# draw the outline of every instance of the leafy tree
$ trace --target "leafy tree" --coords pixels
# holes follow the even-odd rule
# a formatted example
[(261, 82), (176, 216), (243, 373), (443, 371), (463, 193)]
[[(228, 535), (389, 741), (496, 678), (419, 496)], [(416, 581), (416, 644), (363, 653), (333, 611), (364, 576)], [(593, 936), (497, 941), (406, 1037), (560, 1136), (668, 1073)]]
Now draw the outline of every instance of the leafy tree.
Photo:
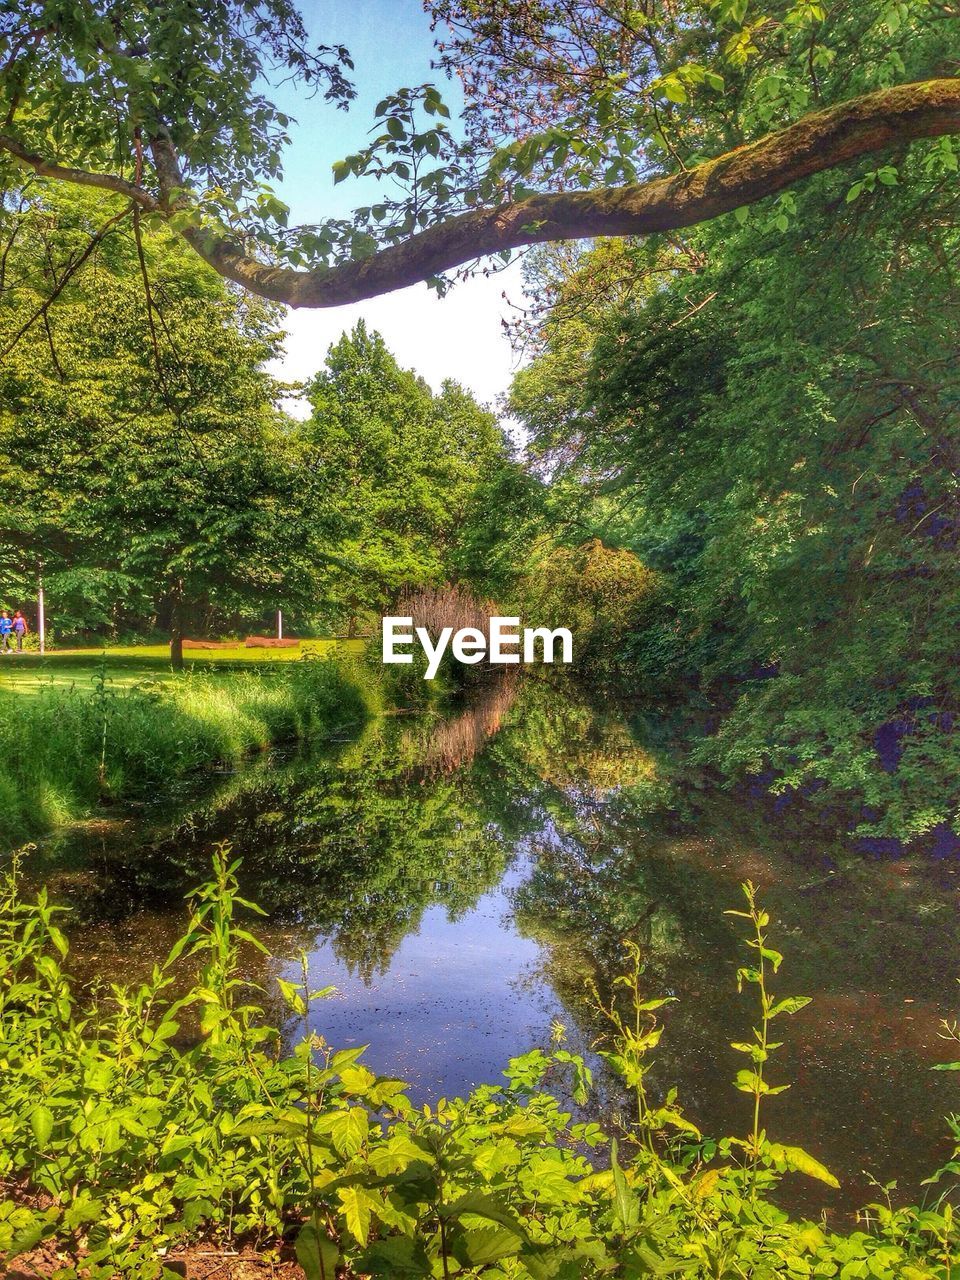
[[(651, 248), (634, 249), (634, 289), (597, 308), (588, 335), (574, 318), (576, 297), (597, 277), (589, 258), (569, 272), (559, 308), (541, 330), (545, 353), (518, 388), (527, 424), (561, 486), (575, 486), (599, 527), (607, 523), (662, 579), (658, 609), (632, 641), (632, 662), (647, 681), (700, 687), (714, 709), (714, 728), (697, 753), (730, 780), (758, 775), (779, 794), (858, 814), (869, 836), (934, 838), (958, 823), (956, 718), (960, 705), (954, 650), (957, 627), (958, 464), (954, 418), (959, 393), (951, 318), (958, 303), (953, 183), (927, 158), (912, 154), (851, 190), (839, 175), (817, 179), (798, 200), (766, 216), (727, 220), (691, 233), (659, 263), (676, 265), (653, 290), (645, 284)], [(556, 372), (554, 352), (592, 335), (586, 393), (577, 398)], [(541, 403), (565, 403), (568, 415), (537, 412), (534, 387), (555, 388)]]
[[(379, 337), (359, 328), (337, 344), (308, 390), (314, 413), (305, 425), (288, 420), (274, 407), (281, 388), (263, 369), (280, 345), (274, 309), (231, 290), (175, 240), (114, 220), (89, 255), (85, 250), (114, 205), (95, 194), (66, 192), (34, 181), (4, 211), (8, 246), (0, 292), (0, 419), (0, 512), (7, 590), (17, 604), (32, 597), (42, 567), (55, 605), (54, 622), (64, 634), (167, 628), (177, 661), (185, 628), (213, 631), (267, 620), (279, 604), (310, 623), (359, 618), (409, 588), (483, 573), (486, 554), (495, 555), (485, 498), (504, 474), (521, 475), (493, 416), (451, 382), (435, 396), (421, 379), (399, 367)], [(58, 291), (55, 306), (49, 304), (49, 277)]]
[(440, 275), (475, 259), (532, 244), (601, 235), (643, 235), (682, 228), (777, 194), (812, 174), (923, 139), (957, 132), (960, 83), (944, 76), (956, 54), (949, 13), (923, 0), (856, 1), (830, 9), (814, 0), (719, 0), (639, 7), (622, 0), (431, 0), (430, 9), (445, 32), (440, 59), (468, 88), (468, 138), (461, 142), (446, 125), (447, 110), (433, 84), (401, 89), (378, 104), (373, 142), (337, 167), (337, 178), (360, 174), (399, 181), (402, 190), (347, 218), (293, 230), (269, 183), (278, 176), (289, 119), (267, 96), (271, 79), (292, 79), (342, 106), (350, 99), (349, 55), (338, 46), (310, 50), (302, 17), (290, 0), (177, 0), (164, 4), (26, 0), (0, 14), (4, 54), (0, 69), (0, 146), (10, 182), (17, 165), (62, 182), (98, 187), (122, 195), (136, 214), (173, 228), (218, 271), (268, 298), (298, 305), (336, 305)]
[(454, 555), (455, 573), (483, 595), (503, 603), (516, 599), (521, 581), (531, 557), (542, 542), (550, 539), (547, 529), (546, 488), (521, 460), (501, 459), (496, 467), (481, 475), (465, 508)]
[(533, 560), (521, 588), (531, 615), (539, 623), (566, 627), (573, 632), (575, 660), (596, 675), (612, 675), (621, 665), (623, 636), (639, 625), (656, 598), (656, 576), (629, 550), (608, 548), (597, 538), (575, 547), (556, 546), (546, 555)]
[[(104, 200), (81, 193), (51, 192), (41, 185), (24, 192), (4, 213), (9, 243), (0, 302), (0, 342), (12, 347), (0, 368), (0, 507), (9, 593), (32, 597), (36, 572), (43, 567), (61, 630), (120, 629), (150, 619), (170, 632), (176, 661), (186, 625), (211, 627), (262, 616), (278, 603), (312, 601), (315, 583), (311, 552), (318, 530), (297, 463), (296, 440), (272, 404), (278, 389), (262, 365), (277, 349), (276, 317), (267, 306), (237, 297), (175, 242), (149, 235), (138, 243), (127, 223), (115, 223), (95, 252), (78, 264), (93, 227), (103, 222)], [(56, 308), (45, 307), (45, 275), (63, 285)], [(143, 254), (151, 286), (145, 294), (138, 261)]]
[(458, 565), (457, 550), (464, 516), (476, 506), (481, 484), (509, 465), (506, 443), (493, 418), (456, 384), (447, 382), (437, 396), (414, 373), (400, 369), (378, 334), (369, 334), (361, 321), (350, 336), (345, 335), (330, 351), (325, 368), (307, 389), (313, 412), (304, 432), (323, 472), (328, 499), (343, 521), (344, 533), (337, 550), (344, 567), (338, 568), (336, 590), (352, 626), (364, 613), (377, 612), (403, 588), (440, 584), (454, 576)]

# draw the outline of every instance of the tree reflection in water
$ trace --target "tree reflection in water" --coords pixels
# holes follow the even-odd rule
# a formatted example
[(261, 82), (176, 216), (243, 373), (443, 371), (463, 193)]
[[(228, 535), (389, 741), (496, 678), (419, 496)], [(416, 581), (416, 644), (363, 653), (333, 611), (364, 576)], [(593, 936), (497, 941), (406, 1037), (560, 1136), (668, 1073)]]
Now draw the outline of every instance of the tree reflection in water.
[[(743, 1038), (750, 1014), (736, 996), (737, 934), (721, 911), (737, 902), (739, 881), (749, 876), (761, 886), (786, 958), (787, 989), (814, 996), (814, 1004), (791, 1021), (780, 1066), (796, 1085), (770, 1109), (780, 1140), (801, 1142), (846, 1178), (846, 1198), (824, 1191), (825, 1202), (852, 1203), (865, 1193), (862, 1167), (914, 1187), (933, 1165), (941, 1115), (955, 1106), (950, 1079), (926, 1070), (942, 1054), (936, 1023), (952, 1010), (958, 938), (956, 871), (949, 863), (862, 863), (817, 834), (771, 826), (760, 810), (709, 789), (672, 746), (661, 722), (585, 696), (571, 681), (492, 680), (446, 716), (384, 717), (353, 738), (304, 755), (263, 759), (177, 811), (109, 823), (51, 845), (34, 858), (32, 873), (76, 906), (74, 969), (128, 978), (163, 954), (182, 921), (182, 892), (201, 876), (212, 842), (228, 838), (243, 861), (244, 890), (268, 909), (264, 940), (279, 957), (307, 948), (321, 985), (333, 978), (343, 995), (316, 1015), (327, 1036), (371, 1040), (377, 1066), (414, 1075), (421, 1093), (440, 1093), (496, 1077), (506, 1057), (545, 1035), (552, 1014), (563, 1017), (582, 1046), (599, 1031), (584, 990), (589, 977), (605, 992), (618, 969), (624, 936), (642, 944), (652, 993), (673, 994), (654, 1084), (677, 1084), (689, 1114), (712, 1133), (743, 1128), (742, 1100), (728, 1085), (737, 1065), (728, 1041)], [(271, 974), (252, 957), (250, 979), (265, 984)]]

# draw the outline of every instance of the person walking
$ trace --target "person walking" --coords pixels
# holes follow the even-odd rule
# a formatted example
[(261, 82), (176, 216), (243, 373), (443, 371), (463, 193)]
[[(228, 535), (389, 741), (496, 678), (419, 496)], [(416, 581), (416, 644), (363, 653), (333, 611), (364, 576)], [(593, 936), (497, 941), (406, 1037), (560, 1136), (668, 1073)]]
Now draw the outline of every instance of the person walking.
[(22, 652), (24, 637), (28, 630), (27, 621), (22, 613), (19, 609), (15, 611), (12, 620), (12, 630), (16, 640), (16, 648), (17, 652)]
[(7, 653), (11, 651), (10, 645), (10, 641), (13, 625), (8, 613), (6, 610), (0, 610), (0, 652)]

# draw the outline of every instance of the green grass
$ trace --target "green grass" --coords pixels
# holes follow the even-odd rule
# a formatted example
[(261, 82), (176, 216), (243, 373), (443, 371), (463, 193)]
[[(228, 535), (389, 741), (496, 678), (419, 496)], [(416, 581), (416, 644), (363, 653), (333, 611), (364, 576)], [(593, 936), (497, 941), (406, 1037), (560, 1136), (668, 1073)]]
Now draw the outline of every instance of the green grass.
[(282, 741), (305, 740), (364, 720), (376, 700), (369, 679), (349, 661), (292, 661), (261, 650), (259, 662), (236, 663), (228, 651), (214, 661), (192, 662), (183, 673), (175, 673), (158, 657), (112, 653), (93, 661), (90, 652), (3, 659), (4, 686), (0, 692), (0, 799), (5, 845), (93, 815), (103, 804), (145, 796), (162, 800), (186, 779), (212, 767), (238, 763), (245, 755)]
[[(166, 645), (134, 646), (61, 650), (43, 655), (33, 651), (0, 656), (0, 694), (34, 694), (47, 687), (93, 689), (103, 665), (112, 689), (126, 689), (173, 680), (181, 676), (170, 667), (169, 650)], [(364, 650), (364, 640), (305, 640), (296, 648), (276, 649), (248, 648), (239, 644), (228, 649), (184, 650), (185, 675), (189, 673), (266, 668), (299, 660), (302, 656), (328, 657), (342, 654), (356, 656)]]

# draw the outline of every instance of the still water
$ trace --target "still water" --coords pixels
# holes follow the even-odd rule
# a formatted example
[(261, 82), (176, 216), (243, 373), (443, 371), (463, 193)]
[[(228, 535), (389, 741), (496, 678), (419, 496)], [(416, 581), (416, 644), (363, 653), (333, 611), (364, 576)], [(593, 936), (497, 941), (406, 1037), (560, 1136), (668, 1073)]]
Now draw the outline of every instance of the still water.
[[(749, 1101), (729, 1084), (741, 1063), (728, 1045), (749, 1035), (751, 1004), (736, 993), (735, 970), (746, 956), (726, 907), (739, 907), (739, 882), (752, 878), (773, 918), (772, 942), (787, 955), (775, 991), (813, 996), (813, 1004), (782, 1026), (786, 1043), (770, 1074), (793, 1088), (767, 1105), (769, 1136), (810, 1149), (842, 1180), (841, 1192), (790, 1178), (781, 1197), (803, 1211), (849, 1210), (873, 1197), (869, 1179), (898, 1180), (901, 1195), (920, 1196), (922, 1179), (950, 1152), (943, 1115), (960, 1108), (958, 1076), (929, 1070), (952, 1053), (937, 1033), (959, 1004), (958, 866), (943, 860), (863, 861), (826, 833), (772, 819), (751, 801), (723, 795), (688, 769), (665, 724), (625, 706), (593, 702), (572, 684), (553, 688), (532, 680), (497, 682), (445, 716), (393, 715), (308, 754), (271, 756), (218, 780), (201, 798), (110, 819), (50, 841), (31, 856), (30, 874), (71, 907), (72, 970), (81, 978), (131, 979), (163, 957), (184, 923), (183, 893), (203, 876), (212, 844), (226, 839), (243, 860), (242, 887), (269, 912), (258, 928), (275, 959), (251, 958), (249, 976), (268, 993), (277, 976), (295, 976), (302, 949), (315, 986), (335, 985), (336, 993), (313, 1007), (313, 1024), (336, 1046), (370, 1044), (367, 1060), (377, 1071), (410, 1080), (413, 1094), (426, 1101), (496, 1079), (510, 1056), (549, 1042), (553, 1023), (562, 1022), (571, 1046), (589, 1055), (600, 1027), (587, 990), (592, 980), (605, 995), (620, 966), (624, 937), (642, 945), (650, 994), (676, 996), (667, 1009), (654, 1087), (677, 1085), (687, 1114), (711, 1136), (747, 1130)], [(604, 1106), (616, 1106), (616, 1092), (600, 1087)]]

